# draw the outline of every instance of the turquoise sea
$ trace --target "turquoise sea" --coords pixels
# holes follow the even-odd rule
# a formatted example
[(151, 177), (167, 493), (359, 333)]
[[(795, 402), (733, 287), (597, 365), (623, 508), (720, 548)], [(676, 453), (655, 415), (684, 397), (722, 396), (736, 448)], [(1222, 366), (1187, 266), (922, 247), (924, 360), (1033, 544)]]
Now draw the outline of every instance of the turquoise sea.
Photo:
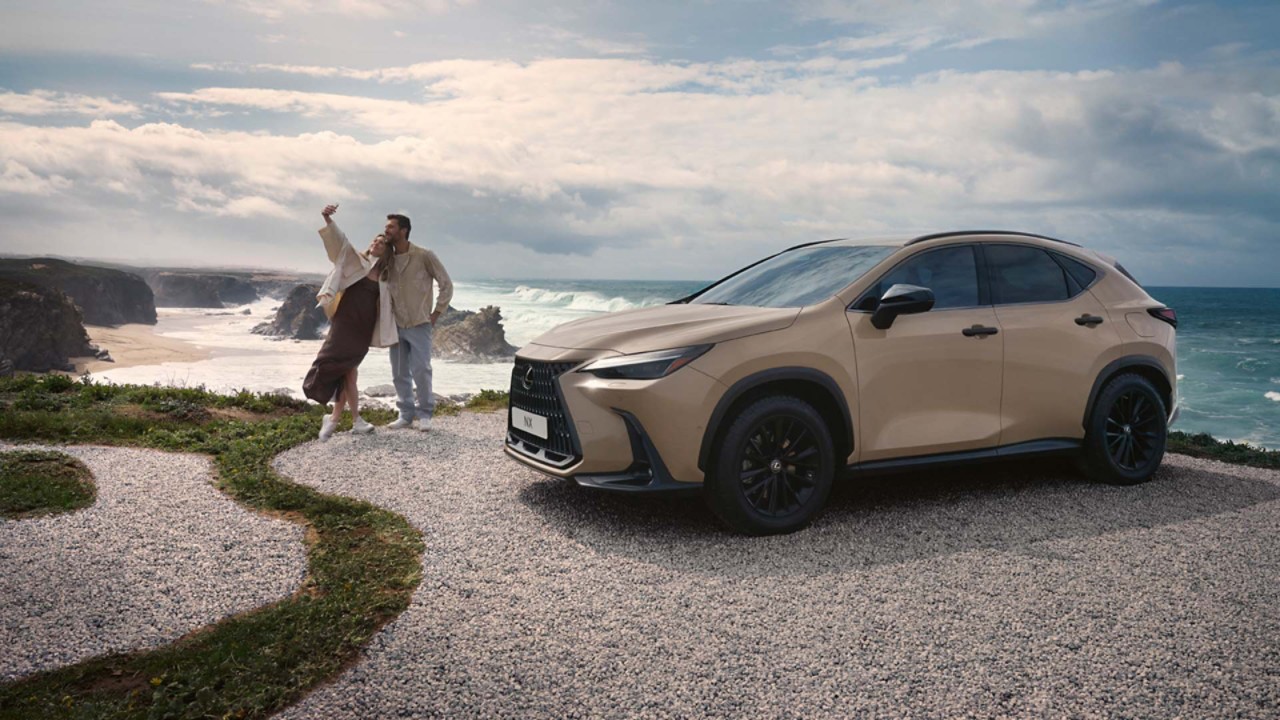
[[(1175, 429), (1191, 432), (1207, 432), (1214, 436), (1280, 450), (1280, 289), (1149, 287), (1149, 294), (1179, 312), (1178, 351), (1182, 413)], [(493, 280), (460, 282), (455, 306), (470, 307), (494, 304), (502, 307), (510, 340), (519, 345), (562, 322), (598, 313), (663, 303), (705, 287), (705, 282), (557, 280)]]

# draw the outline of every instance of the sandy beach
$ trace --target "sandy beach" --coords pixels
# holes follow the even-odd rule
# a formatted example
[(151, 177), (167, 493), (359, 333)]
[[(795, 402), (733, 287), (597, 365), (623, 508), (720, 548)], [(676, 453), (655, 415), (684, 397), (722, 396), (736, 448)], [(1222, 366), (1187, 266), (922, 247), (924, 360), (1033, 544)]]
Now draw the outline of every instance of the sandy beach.
[(101, 360), (91, 357), (80, 357), (71, 359), (75, 366), (75, 374), (92, 373), (133, 366), (154, 365), (170, 362), (194, 362), (207, 359), (211, 356), (210, 350), (190, 342), (157, 334), (155, 326), (143, 324), (128, 324), (117, 327), (86, 326), (91, 342), (98, 347), (107, 350), (114, 362)]

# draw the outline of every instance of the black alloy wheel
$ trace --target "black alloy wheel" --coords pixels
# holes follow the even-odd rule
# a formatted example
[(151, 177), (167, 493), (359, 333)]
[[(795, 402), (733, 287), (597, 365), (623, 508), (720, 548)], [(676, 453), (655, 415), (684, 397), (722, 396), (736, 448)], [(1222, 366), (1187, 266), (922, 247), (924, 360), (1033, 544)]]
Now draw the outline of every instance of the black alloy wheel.
[(1088, 423), (1084, 450), (1081, 459), (1082, 470), (1091, 478), (1110, 484), (1130, 485), (1145, 482), (1154, 474), (1162, 460), (1167, 440), (1167, 413), (1163, 399), (1148, 379), (1135, 374), (1124, 374), (1110, 381), (1098, 395)]
[(1160, 415), (1155, 404), (1149, 401), (1140, 390), (1130, 389), (1119, 396), (1112, 405), (1105, 422), (1105, 433), (1107, 448), (1113, 462), (1124, 471), (1135, 472), (1148, 464), (1159, 443), (1159, 434), (1156, 430)]
[(809, 523), (827, 501), (834, 474), (834, 453), (829, 431), (821, 415), (804, 401), (788, 396), (770, 396), (753, 402), (734, 418), (725, 434), (705, 489), (708, 505), (730, 527), (745, 534), (759, 535), (791, 532)]

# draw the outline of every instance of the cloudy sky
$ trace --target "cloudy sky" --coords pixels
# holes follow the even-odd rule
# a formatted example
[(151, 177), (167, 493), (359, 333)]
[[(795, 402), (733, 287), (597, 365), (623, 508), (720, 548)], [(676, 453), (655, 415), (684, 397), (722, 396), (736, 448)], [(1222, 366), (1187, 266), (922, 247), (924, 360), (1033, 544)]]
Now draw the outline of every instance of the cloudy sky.
[(456, 277), (710, 279), (781, 247), (814, 239), (980, 228), (1020, 229), (1074, 240), (1117, 256), (1148, 284), (1280, 286), (1280, 2), (1182, 2), (1145, 0), (295, 0), (44, 0), (5, 3), (0, 42), (0, 252), (128, 260), (141, 264), (210, 264), (322, 270), (325, 260), (314, 232), (324, 203), (340, 202), (339, 219), (355, 239), (371, 236), (393, 210), (413, 217), (415, 241), (435, 248)]

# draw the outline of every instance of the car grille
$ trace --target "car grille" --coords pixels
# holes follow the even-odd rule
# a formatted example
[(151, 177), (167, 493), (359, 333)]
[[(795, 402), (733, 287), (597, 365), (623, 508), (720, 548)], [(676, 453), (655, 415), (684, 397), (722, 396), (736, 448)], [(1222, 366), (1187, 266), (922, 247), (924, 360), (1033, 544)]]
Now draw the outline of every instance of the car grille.
[(525, 452), (557, 466), (563, 467), (580, 458), (570, 427), (571, 421), (562, 403), (555, 380), (562, 374), (575, 367), (578, 363), (550, 363), (531, 361), (517, 358), (513, 370), (510, 388), (510, 406), (547, 418), (548, 437), (544, 439), (511, 426), (510, 417), (508, 421), (509, 431), (508, 443)]

